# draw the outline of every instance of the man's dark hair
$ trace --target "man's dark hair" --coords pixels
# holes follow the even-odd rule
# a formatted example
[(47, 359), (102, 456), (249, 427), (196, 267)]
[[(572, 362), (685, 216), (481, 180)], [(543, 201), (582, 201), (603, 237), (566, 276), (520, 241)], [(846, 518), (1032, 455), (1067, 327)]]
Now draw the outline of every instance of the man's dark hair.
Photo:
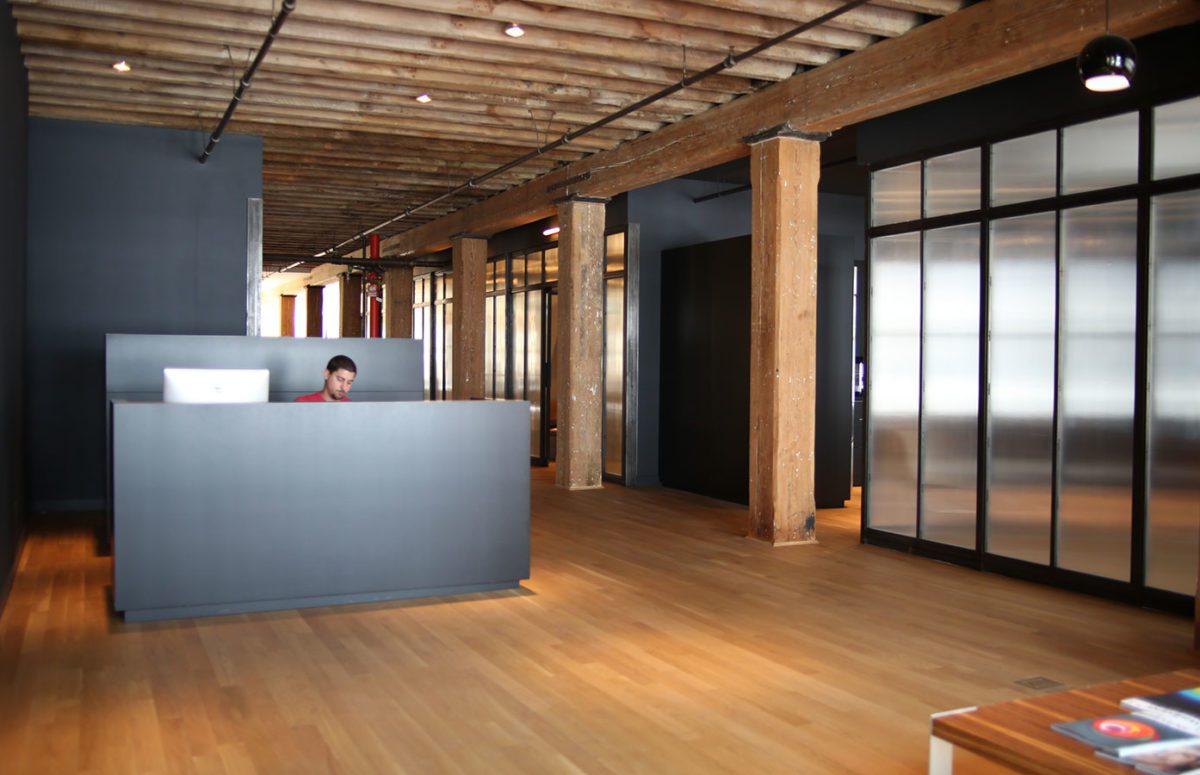
[(339, 354), (330, 359), (325, 370), (332, 374), (339, 370), (347, 370), (357, 375), (357, 368), (355, 362), (348, 356)]

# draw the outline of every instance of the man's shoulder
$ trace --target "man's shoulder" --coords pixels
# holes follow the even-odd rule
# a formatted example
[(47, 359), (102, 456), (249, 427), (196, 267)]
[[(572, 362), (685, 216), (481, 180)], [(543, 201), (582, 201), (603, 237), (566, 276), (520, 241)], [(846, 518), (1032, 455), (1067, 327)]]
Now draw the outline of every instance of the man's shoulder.
[(300, 396), (293, 400), (295, 402), (324, 402), (324, 398), (321, 392), (319, 391), (314, 393)]

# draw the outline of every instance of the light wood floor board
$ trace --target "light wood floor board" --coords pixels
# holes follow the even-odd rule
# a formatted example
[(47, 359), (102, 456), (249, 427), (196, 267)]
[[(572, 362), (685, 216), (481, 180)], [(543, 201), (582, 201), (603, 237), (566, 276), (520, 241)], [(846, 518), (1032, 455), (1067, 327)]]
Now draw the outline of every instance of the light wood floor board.
[[(96, 554), (93, 528), (67, 522), (31, 530), (0, 627), (0, 769), (7, 773), (613, 773), (923, 773), (930, 712), (1038, 694), (1014, 682), (1039, 675), (1071, 687), (1199, 665), (1190, 621), (858, 544), (858, 507), (818, 513), (816, 545), (776, 548), (744, 537), (746, 509), (676, 491), (620, 488), (571, 492), (554, 488), (552, 470), (533, 470), (533, 572), (520, 590), (391, 603), (152, 623), (124, 623), (110, 613), (111, 559)], [(993, 772), (985, 763), (962, 756), (961, 772)]]

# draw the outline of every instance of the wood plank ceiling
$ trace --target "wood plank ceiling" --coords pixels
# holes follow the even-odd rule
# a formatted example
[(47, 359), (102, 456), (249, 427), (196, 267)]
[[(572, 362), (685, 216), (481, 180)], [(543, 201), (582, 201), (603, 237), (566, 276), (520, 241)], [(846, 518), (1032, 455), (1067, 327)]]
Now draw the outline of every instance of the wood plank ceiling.
[[(841, 5), (837, 0), (361, 0), (298, 0), (229, 125), (228, 132), (263, 136), (264, 269), (316, 254), (663, 88)], [(10, 0), (29, 76), (30, 115), (198, 130), (197, 154), (228, 105), (238, 80), (262, 42), (281, 0)], [(969, 4), (964, 0), (876, 0), (523, 165), (381, 229), (381, 237), (398, 234), (599, 150), (605, 150), (910, 29)], [(513, 21), (526, 30), (520, 39), (504, 34)], [(125, 60), (132, 70), (121, 74), (111, 66)]]

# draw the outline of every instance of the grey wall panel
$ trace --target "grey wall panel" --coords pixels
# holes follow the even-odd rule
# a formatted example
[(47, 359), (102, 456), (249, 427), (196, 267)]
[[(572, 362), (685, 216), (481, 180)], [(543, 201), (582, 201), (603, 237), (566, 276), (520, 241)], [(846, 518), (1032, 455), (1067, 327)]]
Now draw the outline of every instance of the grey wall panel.
[(917, 532), (919, 441), (921, 314), (921, 267), (919, 234), (905, 234), (872, 240), (870, 261), (870, 331), (867, 386), (868, 394), (867, 473), (865, 524), (872, 528), (914, 537)]
[(0, 0), (0, 235), (0, 269), (4, 274), (4, 282), (0, 286), (0, 359), (12, 376), (0, 385), (0, 612), (3, 607), (11, 577), (15, 569), (25, 512), (25, 387), (20, 377), (25, 371), (24, 338), (25, 318), (27, 142), (27, 80), (8, 0)]
[(203, 368), (266, 368), (270, 370), (271, 401), (289, 401), (299, 395), (315, 392), (321, 388), (323, 371), (330, 357), (337, 354), (349, 355), (360, 369), (350, 396), (352, 401), (420, 400), (423, 396), (422, 373), (422, 346), (420, 340), (400, 339), (326, 339), (229, 336), (147, 335), (109, 334), (106, 338), (105, 390), (109, 398), (161, 400), (163, 367)]
[(926, 232), (924, 240), (922, 328), (922, 400), (921, 537), (939, 543), (970, 548), (976, 546), (976, 525), (980, 312), (979, 225), (969, 224)]
[(1056, 218), (1054, 212), (994, 221), (990, 234), (989, 379), (989, 460), (988, 515), (986, 548), (991, 553), (1046, 565), (1050, 564), (1052, 518), (1057, 285)]
[(114, 405), (114, 606), (136, 618), (209, 613), (336, 602), (336, 598), (361, 599), (490, 586), (512, 586), (529, 574), (528, 404), (524, 402), (404, 402), (360, 404), (181, 405), (118, 403)]
[(1194, 594), (1200, 553), (1200, 217), (1200, 192), (1192, 191), (1158, 197), (1152, 203), (1151, 237), (1153, 276), (1151, 340), (1151, 386), (1149, 400), (1149, 502), (1146, 550), (1146, 585), (1185, 594)]
[(203, 166), (195, 160), (207, 136), (204, 132), (31, 118), (29, 122), (29, 250), (26, 333), (30, 494), (37, 511), (103, 508), (105, 484), (105, 405), (99, 400), (104, 384), (104, 335), (111, 332), (138, 333), (244, 334), (246, 320), (247, 199), (261, 196), (261, 138), (225, 135), (219, 153)]
[(1058, 565), (1062, 568), (1120, 580), (1130, 580), (1136, 304), (1136, 202), (1126, 201), (1067, 210), (1062, 214), (1062, 281), (1060, 319), (1060, 411)]

